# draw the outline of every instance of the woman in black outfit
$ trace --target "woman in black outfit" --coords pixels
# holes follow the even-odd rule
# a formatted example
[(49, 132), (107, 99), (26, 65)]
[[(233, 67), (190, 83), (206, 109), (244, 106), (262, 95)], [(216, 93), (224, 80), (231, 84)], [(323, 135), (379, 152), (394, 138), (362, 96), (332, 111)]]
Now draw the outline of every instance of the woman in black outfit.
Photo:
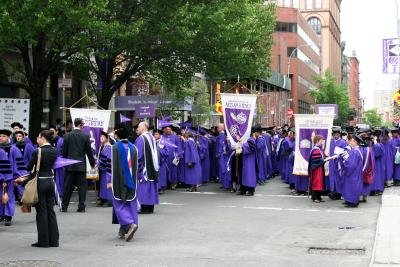
[[(55, 193), (54, 180), (53, 165), (57, 158), (57, 149), (51, 146), (50, 141), (52, 137), (52, 132), (48, 130), (42, 130), (37, 138), (37, 142), (41, 151), (41, 158), (37, 184), (38, 190), (38, 202), (35, 206), (37, 214), (36, 215), (36, 220), (38, 235), (38, 242), (31, 245), (34, 247), (59, 247), (59, 234), (56, 216), (53, 208), (55, 204)], [(38, 149), (35, 150), (31, 159), (27, 167), (29, 171), (33, 170), (38, 158)], [(23, 178), (17, 178), (16, 183), (26, 184), (30, 178), (23, 180)]]

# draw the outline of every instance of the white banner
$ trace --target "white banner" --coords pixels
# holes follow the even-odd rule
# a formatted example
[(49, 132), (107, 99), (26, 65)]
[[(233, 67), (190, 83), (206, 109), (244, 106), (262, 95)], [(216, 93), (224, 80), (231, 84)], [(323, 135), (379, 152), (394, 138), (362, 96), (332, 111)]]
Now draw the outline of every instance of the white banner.
[(17, 122), (21, 123), (24, 127), (25, 132), (29, 133), (30, 105), (30, 99), (24, 99), (4, 98), (0, 98), (0, 129), (7, 129), (12, 130), (11, 125), (13, 122)]
[(227, 136), (233, 148), (236, 148), (238, 139), (239, 138), (245, 141), (250, 137), (251, 132), (251, 128), (256, 108), (257, 95), (253, 94), (230, 94), (223, 93), (221, 96), (221, 100), (224, 120)]
[[(97, 156), (100, 146), (101, 146), (100, 141), (101, 131), (107, 132), (108, 130), (111, 115), (111, 111), (107, 110), (87, 109), (71, 108), (70, 110), (72, 121), (73, 121), (77, 118), (83, 118), (85, 126), (82, 131), (90, 136), (91, 145), (94, 156)], [(97, 170), (92, 170), (87, 159), (87, 179), (98, 179), (98, 174)]]
[(299, 114), (295, 114), (296, 143), (295, 146), (295, 159), (294, 163), (293, 174), (297, 175), (301, 175), (308, 176), (308, 161), (310, 153), (314, 145), (313, 142), (313, 137), (316, 135), (322, 135), (324, 142), (323, 149), (328, 156), (329, 154), (331, 137), (331, 133), (333, 125), (333, 115), (319, 115)]

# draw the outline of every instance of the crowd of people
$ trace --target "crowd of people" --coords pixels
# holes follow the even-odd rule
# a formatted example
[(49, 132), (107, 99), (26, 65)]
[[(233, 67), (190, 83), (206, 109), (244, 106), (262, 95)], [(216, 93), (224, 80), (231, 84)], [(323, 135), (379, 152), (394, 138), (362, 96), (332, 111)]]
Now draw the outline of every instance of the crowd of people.
[[(38, 159), (38, 151), (35, 147), (40, 148), (42, 154), (38, 180), (39, 202), (35, 205), (37, 213), (38, 241), (32, 246), (41, 247), (58, 246), (58, 233), (57, 222), (53, 207), (56, 202), (62, 212), (67, 212), (72, 192), (77, 188), (79, 199), (78, 212), (85, 212), (85, 204), (88, 182), (86, 178), (87, 161), (91, 168), (97, 168), (99, 173), (97, 184), (98, 206), (112, 207), (113, 223), (120, 225), (118, 237), (127, 241), (131, 240), (138, 228), (138, 213), (153, 213), (161, 195), (182, 186), (192, 192), (197, 192), (202, 184), (218, 181), (222, 189), (240, 195), (253, 196), (257, 186), (262, 186), (275, 176), (279, 176), (295, 195), (311, 195), (311, 200), (316, 203), (324, 202), (322, 195), (326, 195), (332, 200), (344, 199), (345, 207), (353, 208), (366, 201), (368, 196), (381, 194), (389, 186), (400, 186), (400, 141), (398, 128), (381, 128), (365, 129), (333, 127), (330, 145), (319, 135), (313, 135), (311, 150), (308, 157), (308, 176), (294, 174), (296, 130), (287, 126), (262, 128), (259, 124), (252, 127), (251, 136), (245, 141), (237, 139), (238, 145), (232, 146), (226, 134), (223, 123), (209, 129), (189, 124), (164, 123), (160, 129), (151, 129), (147, 122), (141, 122), (133, 131), (123, 123), (108, 132), (101, 132), (101, 145), (98, 152), (93, 151), (89, 137), (82, 132), (84, 120), (75, 118), (73, 131), (68, 125), (69, 132), (59, 124), (41, 132), (34, 145), (23, 130), (21, 123), (16, 122), (11, 125), (13, 132), (6, 129), (0, 130), (0, 179), (2, 186), (2, 202), (0, 206), (0, 219), (7, 226), (11, 225), (15, 210), (23, 194), (23, 187), (30, 178), (29, 172), (35, 169)], [(76, 164), (54, 170), (50, 167), (58, 156), (81, 161)], [(329, 153), (325, 153), (325, 146), (329, 146)]]

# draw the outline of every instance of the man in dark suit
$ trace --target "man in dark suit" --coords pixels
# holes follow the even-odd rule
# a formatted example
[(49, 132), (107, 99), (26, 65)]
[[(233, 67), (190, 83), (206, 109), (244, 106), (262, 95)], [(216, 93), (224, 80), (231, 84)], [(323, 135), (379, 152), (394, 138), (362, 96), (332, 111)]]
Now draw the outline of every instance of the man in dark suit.
[(92, 168), (95, 166), (95, 159), (94, 159), (89, 136), (85, 134), (81, 131), (84, 126), (84, 121), (80, 118), (75, 118), (74, 123), (75, 129), (64, 136), (64, 140), (62, 152), (63, 157), (71, 159), (79, 160), (82, 162), (66, 167), (65, 170), (66, 170), (64, 184), (64, 194), (62, 200), (62, 212), (67, 212), (67, 210), (74, 187), (74, 186), (78, 186), (79, 203), (77, 212), (85, 212), (85, 203), (87, 186), (86, 173), (86, 155)]

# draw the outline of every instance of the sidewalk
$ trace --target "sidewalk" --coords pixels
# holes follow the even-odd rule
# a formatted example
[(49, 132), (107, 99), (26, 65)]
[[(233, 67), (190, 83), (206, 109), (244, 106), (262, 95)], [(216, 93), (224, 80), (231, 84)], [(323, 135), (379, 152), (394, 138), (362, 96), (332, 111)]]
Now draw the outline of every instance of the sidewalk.
[(387, 188), (382, 196), (382, 204), (378, 219), (376, 236), (373, 254), (371, 260), (370, 267), (379, 267), (400, 266), (400, 187), (390, 187), (392, 188)]

